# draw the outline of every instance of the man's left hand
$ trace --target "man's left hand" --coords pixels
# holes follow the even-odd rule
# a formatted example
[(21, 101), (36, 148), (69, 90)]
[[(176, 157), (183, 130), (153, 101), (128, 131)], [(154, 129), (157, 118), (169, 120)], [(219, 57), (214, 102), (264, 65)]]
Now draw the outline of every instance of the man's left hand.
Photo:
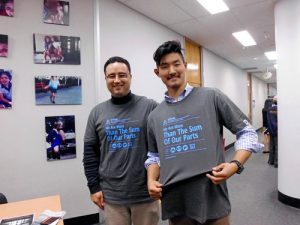
[(236, 164), (232, 163), (223, 163), (213, 168), (211, 174), (206, 174), (207, 177), (215, 184), (219, 184), (224, 181), (226, 180), (234, 174), (236, 173), (237, 169), (238, 169)]

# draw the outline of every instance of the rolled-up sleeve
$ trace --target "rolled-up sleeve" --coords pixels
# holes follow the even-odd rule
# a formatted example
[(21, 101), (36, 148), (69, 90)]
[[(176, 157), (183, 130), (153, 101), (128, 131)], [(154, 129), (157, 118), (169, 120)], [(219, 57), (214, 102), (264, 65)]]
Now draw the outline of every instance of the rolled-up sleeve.
[(147, 156), (148, 157), (144, 164), (145, 168), (147, 169), (149, 165), (153, 164), (157, 164), (160, 168), (160, 163), (159, 154), (157, 153), (149, 152), (148, 151)]
[(258, 136), (256, 132), (253, 127), (249, 124), (248, 125), (244, 127), (241, 131), (237, 132), (236, 135), (235, 149), (238, 150), (242, 149), (245, 150), (255, 153), (261, 152), (264, 146), (264, 145), (258, 142)]

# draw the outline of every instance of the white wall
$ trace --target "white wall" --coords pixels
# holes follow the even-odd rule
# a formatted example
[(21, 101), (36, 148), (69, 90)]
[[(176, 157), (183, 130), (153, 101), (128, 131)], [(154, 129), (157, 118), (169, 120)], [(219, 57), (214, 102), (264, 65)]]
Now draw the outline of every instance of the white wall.
[[(89, 111), (95, 103), (94, 67), (93, 44), (94, 40), (93, 35), (93, 1), (70, 0), (70, 26), (64, 26), (42, 23), (43, 1), (31, 0), (15, 0), (15, 17), (11, 18), (0, 16), (0, 33), (9, 35), (9, 58), (0, 58), (0, 68), (13, 69), (13, 108), (9, 110), (0, 110), (0, 191), (5, 193), (10, 202), (57, 194), (61, 195), (63, 209), (67, 211), (66, 218), (87, 214), (96, 208), (90, 202), (82, 165), (83, 139), (85, 124)], [(39, 106), (35, 105), (34, 76), (39, 75), (51, 75), (53, 74), (82, 76), (82, 105)], [(33, 63), (33, 33), (62, 35), (67, 36), (76, 36), (81, 38), (81, 65), (45, 65)], [(77, 150), (77, 158), (75, 159), (53, 162), (46, 162), (44, 116), (57, 116), (59, 115), (75, 115)]]
[(269, 91), (268, 95), (271, 96), (273, 96), (277, 95), (277, 85), (276, 87), (272, 84), (270, 84), (269, 87)]
[(121, 56), (127, 59), (131, 65), (133, 78), (132, 79), (132, 92), (139, 95), (145, 95), (159, 102), (163, 100), (163, 94), (166, 89), (162, 82), (154, 73), (155, 64), (152, 57), (154, 52), (161, 43), (170, 40), (179, 40), (182, 44), (184, 40), (182, 36), (172, 31), (123, 5), (123, 4), (113, 0), (100, 0), (100, 36), (101, 80), (100, 87), (102, 96), (100, 96), (100, 100), (104, 100), (109, 98), (110, 94), (107, 90), (103, 73), (103, 65), (108, 58), (115, 55)]
[[(203, 61), (203, 76), (204, 86), (209, 87), (214, 87), (219, 89), (227, 95), (247, 116), (248, 114), (248, 105), (247, 82), (247, 76), (246, 72), (240, 69), (227, 61), (204, 48), (202, 49)], [(229, 145), (235, 141), (235, 136), (230, 133), (226, 128), (224, 131), (225, 145)]]
[[(282, 194), (286, 195), (284, 198), (288, 204), (299, 206), (300, 196), (300, 178), (299, 180), (300, 169), (299, 165), (300, 159), (300, 153), (299, 149), (300, 143), (299, 133), (300, 127), (299, 119), (300, 111), (300, 100), (299, 102), (300, 90), (299, 86), (300, 78), (300, 70), (299, 66), (300, 50), (300, 17), (299, 13), (300, 7), (300, 2), (296, 0), (291, 0), (285, 1), (281, 0), (276, 3), (275, 8), (276, 48), (278, 55), (277, 85), (278, 93), (278, 191)], [(289, 197), (294, 198), (294, 199), (287, 198)]]
[(267, 84), (261, 80), (254, 76), (252, 76), (252, 125), (257, 129), (261, 127), (262, 127), (262, 110), (264, 106), (264, 102), (267, 98), (268, 95)]

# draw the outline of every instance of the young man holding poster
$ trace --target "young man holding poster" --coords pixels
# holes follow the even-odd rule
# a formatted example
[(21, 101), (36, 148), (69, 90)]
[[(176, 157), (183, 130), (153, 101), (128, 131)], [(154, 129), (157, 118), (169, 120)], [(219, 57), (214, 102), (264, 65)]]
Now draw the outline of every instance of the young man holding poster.
[[(262, 147), (257, 141), (257, 134), (250, 124), (247, 118), (228, 97), (216, 89), (203, 87), (193, 88), (187, 84), (185, 74), (187, 65), (182, 54), (180, 42), (175, 41), (168, 41), (161, 45), (154, 54), (154, 58), (157, 67), (154, 71), (167, 87), (164, 101), (148, 116), (148, 158), (145, 164), (148, 172), (148, 189), (150, 196), (156, 199), (161, 198), (162, 204), (162, 219), (169, 219), (170, 225), (197, 225), (201, 224), (210, 225), (229, 225), (230, 204), (225, 181), (234, 174), (242, 172), (244, 164), (253, 152), (259, 151)], [(236, 151), (231, 162), (225, 162), (222, 133), (223, 125), (238, 137), (235, 145)]]

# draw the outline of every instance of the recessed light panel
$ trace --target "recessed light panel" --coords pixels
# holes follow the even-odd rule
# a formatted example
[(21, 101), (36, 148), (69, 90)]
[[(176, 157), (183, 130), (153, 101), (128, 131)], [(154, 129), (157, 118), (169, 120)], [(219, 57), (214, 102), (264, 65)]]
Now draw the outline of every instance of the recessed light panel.
[(252, 36), (250, 35), (248, 31), (244, 30), (245, 31), (241, 31), (233, 33), (232, 34), (243, 46), (248, 47), (246, 46), (251, 46), (256, 45), (256, 43)]
[(223, 0), (196, 0), (208, 11), (212, 14), (216, 14), (221, 12), (228, 11), (229, 9), (227, 5), (225, 4)]

